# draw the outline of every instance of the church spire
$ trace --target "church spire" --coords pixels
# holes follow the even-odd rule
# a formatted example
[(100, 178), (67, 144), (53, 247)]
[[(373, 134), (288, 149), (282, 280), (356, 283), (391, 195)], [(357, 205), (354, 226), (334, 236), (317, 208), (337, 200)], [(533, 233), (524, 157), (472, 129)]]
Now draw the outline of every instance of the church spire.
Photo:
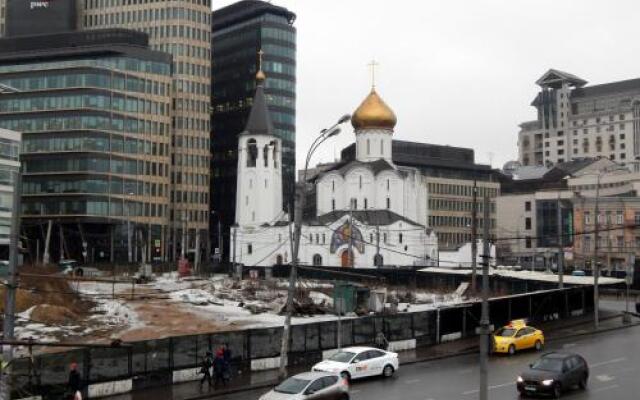
[(259, 69), (256, 75), (256, 83), (257, 81), (256, 91), (254, 96), (250, 113), (243, 134), (273, 135), (273, 129), (265, 94), (264, 93), (264, 82), (266, 77), (262, 69), (262, 57), (264, 53), (261, 49), (258, 53), (259, 57)]

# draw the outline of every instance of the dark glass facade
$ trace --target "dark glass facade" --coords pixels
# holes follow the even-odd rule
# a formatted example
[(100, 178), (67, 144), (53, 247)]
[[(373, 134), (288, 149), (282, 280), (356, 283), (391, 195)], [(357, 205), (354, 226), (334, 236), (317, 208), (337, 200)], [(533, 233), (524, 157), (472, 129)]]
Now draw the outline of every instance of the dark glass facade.
[[(260, 1), (242, 1), (214, 12), (212, 18), (212, 104), (213, 108), (212, 131), (212, 208), (218, 215), (210, 221), (215, 225), (220, 217), (225, 233), (235, 221), (238, 135), (244, 130), (255, 91), (255, 77), (259, 62), (258, 51), (263, 50), (263, 69), (266, 74), (265, 91), (275, 134), (281, 138), (283, 147), (283, 210), (292, 202), (293, 189), (295, 182), (295, 171), (296, 29), (292, 26), (296, 15), (283, 8)], [(213, 243), (217, 243), (216, 236), (217, 230), (212, 227)], [(225, 237), (225, 243), (231, 242)]]
[(563, 247), (571, 246), (573, 242), (573, 212), (572, 203), (566, 199), (559, 202), (556, 200), (536, 200), (536, 235), (538, 238), (538, 247), (557, 247), (559, 242), (557, 216), (558, 204), (560, 204), (561, 210), (561, 215), (562, 243)]
[[(170, 116), (172, 71), (171, 56), (139, 47), (139, 39), (147, 35), (131, 32), (131, 46), (126, 46), (127, 31), (116, 30), (123, 38), (117, 43), (86, 43), (82, 50), (64, 46), (68, 38), (84, 35), (85, 39), (95, 34), (71, 33), (59, 36), (58, 47), (41, 49), (37, 58), (32, 57), (31, 50), (22, 52), (3, 52), (3, 41), (14, 41), (8, 47), (14, 46), (17, 39), (0, 39), (0, 83), (16, 89), (15, 93), (7, 93), (0, 97), (0, 127), (22, 133), (22, 159), (23, 165), (22, 202), (23, 224), (29, 232), (29, 238), (44, 241), (42, 225), (50, 220), (55, 221), (56, 231), (53, 236), (52, 254), (54, 259), (69, 257), (86, 261), (123, 261), (127, 259), (125, 221), (133, 221), (138, 259), (163, 259), (169, 217), (171, 120)], [(28, 49), (34, 44), (26, 37), (20, 39)], [(142, 250), (148, 252), (146, 258), (141, 255)]]

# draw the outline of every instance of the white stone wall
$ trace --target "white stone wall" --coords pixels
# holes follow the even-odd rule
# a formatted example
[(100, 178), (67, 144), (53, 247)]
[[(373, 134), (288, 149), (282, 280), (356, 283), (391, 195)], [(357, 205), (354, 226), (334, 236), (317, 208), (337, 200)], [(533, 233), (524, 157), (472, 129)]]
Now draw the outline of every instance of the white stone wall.
[[(379, 227), (380, 237), (380, 251), (385, 265), (402, 265), (425, 264), (424, 256), (429, 256), (432, 260), (437, 258), (437, 240), (435, 234), (426, 235), (424, 227), (402, 221), (398, 221), (390, 225)], [(235, 247), (236, 261), (247, 266), (267, 266), (276, 264), (279, 260), (284, 263), (291, 262), (291, 243), (289, 239), (289, 230), (287, 226), (275, 227), (238, 228)], [(314, 255), (321, 256), (321, 265), (330, 266), (340, 266), (342, 261), (341, 255), (348, 249), (348, 243), (344, 243), (331, 253), (331, 241), (334, 233), (350, 218), (346, 215), (327, 226), (303, 226), (299, 257), (302, 264), (312, 265)], [(364, 253), (354, 244), (354, 268), (372, 268), (376, 249), (376, 226), (365, 226), (361, 221), (354, 220), (354, 225), (360, 230), (364, 242), (372, 244), (364, 244)], [(231, 256), (233, 257), (234, 245), (232, 240), (231, 247)], [(233, 239), (233, 227), (230, 235)], [(402, 234), (402, 243), (400, 243), (400, 234)]]
[(386, 129), (367, 129), (356, 131), (356, 160), (363, 162), (371, 162), (380, 159), (384, 159), (390, 163), (392, 162), (392, 147), (393, 131)]
[[(242, 135), (239, 140), (236, 208), (236, 222), (242, 226), (257, 226), (274, 221), (282, 217), (282, 182), (281, 141), (273, 136), (263, 135)], [(248, 149), (248, 142), (252, 139), (256, 141), (257, 153), (256, 167), (247, 167), (247, 161), (249, 156)], [(264, 151), (265, 145), (269, 149), (268, 154), (267, 164), (265, 167)]]

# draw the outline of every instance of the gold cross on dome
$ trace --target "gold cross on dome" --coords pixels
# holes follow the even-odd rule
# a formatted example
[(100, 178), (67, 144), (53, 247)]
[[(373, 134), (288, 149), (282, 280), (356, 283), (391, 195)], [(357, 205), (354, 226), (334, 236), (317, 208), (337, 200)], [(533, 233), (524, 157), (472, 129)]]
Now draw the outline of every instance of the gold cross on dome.
[(375, 88), (375, 68), (379, 66), (380, 65), (375, 59), (371, 59), (373, 60), (367, 65), (370, 67), (371, 71), (371, 82), (372, 88)]
[(262, 49), (261, 48), (258, 52), (259, 58), (259, 66), (258, 70), (262, 70), (262, 60), (264, 53)]

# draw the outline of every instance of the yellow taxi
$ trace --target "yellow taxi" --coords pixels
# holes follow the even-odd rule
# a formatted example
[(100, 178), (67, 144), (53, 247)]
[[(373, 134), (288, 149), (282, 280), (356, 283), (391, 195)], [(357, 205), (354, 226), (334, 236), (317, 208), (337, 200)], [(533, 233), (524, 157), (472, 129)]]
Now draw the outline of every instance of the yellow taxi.
[(544, 346), (544, 335), (542, 331), (527, 325), (526, 320), (514, 320), (507, 325), (497, 330), (493, 335), (493, 351), (497, 353), (507, 353), (511, 355), (520, 350), (532, 348), (539, 350)]

